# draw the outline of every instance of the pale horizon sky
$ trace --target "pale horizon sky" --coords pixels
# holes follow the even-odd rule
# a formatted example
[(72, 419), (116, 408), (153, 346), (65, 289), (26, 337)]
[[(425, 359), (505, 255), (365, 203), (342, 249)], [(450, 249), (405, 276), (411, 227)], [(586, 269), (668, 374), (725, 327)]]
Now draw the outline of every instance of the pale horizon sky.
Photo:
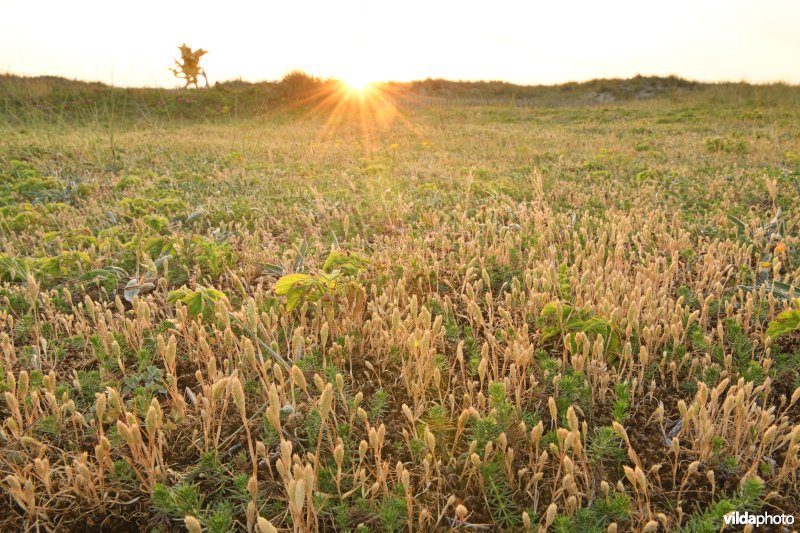
[(405, 81), (430, 77), (460, 80), (501, 80), (524, 84), (547, 84), (636, 75), (676, 75), (698, 81), (800, 82), (800, 0), (674, 0), (670, 2), (577, 0), (557, 2), (495, 0), (491, 2), (414, 0), (400, 2), (376, 0), (246, 2), (241, 0), (181, 2), (143, 0), (135, 3), (107, 1), (1, 0), (0, 5), (0, 73), (27, 75), (52, 75), (124, 86), (178, 86), (168, 68), (179, 55), (176, 46), (182, 43), (211, 51), (202, 61), (211, 82), (240, 79), (251, 81), (276, 80), (295, 68), (322, 77)]

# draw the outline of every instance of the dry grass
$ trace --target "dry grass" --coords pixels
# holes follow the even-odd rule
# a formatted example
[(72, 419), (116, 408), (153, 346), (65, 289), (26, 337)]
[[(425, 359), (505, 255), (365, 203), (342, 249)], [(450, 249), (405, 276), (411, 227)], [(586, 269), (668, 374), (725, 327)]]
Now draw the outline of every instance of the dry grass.
[[(33, 529), (140, 528), (206, 530), (430, 530), (438, 528), (575, 531), (717, 531), (723, 514), (733, 508), (797, 513), (800, 440), (800, 351), (795, 333), (766, 338), (767, 323), (793, 304), (793, 287), (800, 278), (798, 180), (800, 176), (800, 130), (794, 89), (713, 90), (601, 107), (448, 106), (419, 108), (390, 125), (347, 123), (321, 137), (321, 118), (275, 115), (198, 122), (70, 124), (8, 119), (0, 137), (0, 312), (4, 403), (0, 409), (0, 471), (4, 490), (0, 527)], [(279, 278), (315, 284), (301, 295), (292, 283), (274, 292)]]

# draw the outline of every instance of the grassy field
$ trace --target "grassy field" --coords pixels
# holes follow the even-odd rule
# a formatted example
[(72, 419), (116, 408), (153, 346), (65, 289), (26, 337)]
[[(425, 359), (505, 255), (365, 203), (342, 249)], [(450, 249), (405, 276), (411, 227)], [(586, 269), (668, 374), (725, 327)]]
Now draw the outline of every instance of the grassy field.
[(254, 531), (365, 530), (717, 531), (730, 510), (798, 513), (800, 444), (800, 315), (793, 290), (800, 279), (800, 89), (786, 86), (702, 85), (669, 80), (631, 80), (535, 89), (436, 82), (404, 87), (397, 106), (299, 102), (277, 85), (228, 85), (195, 91), (132, 90), (5, 77), (0, 94), (0, 390), (5, 397), (0, 408), (0, 529)]

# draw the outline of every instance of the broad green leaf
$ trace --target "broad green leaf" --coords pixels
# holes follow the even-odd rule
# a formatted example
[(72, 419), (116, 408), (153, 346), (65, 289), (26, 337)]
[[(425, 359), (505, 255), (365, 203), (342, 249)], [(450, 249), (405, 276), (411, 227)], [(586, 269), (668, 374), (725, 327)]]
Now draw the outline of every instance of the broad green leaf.
[(215, 303), (223, 300), (227, 300), (227, 296), (223, 292), (216, 289), (204, 287), (198, 287), (195, 291), (184, 287), (170, 292), (167, 297), (168, 302), (175, 304), (179, 301), (187, 306), (188, 313), (191, 317), (195, 318), (202, 313), (204, 319), (213, 320), (215, 317)]
[(193, 292), (182, 299), (182, 303), (186, 304), (189, 315), (193, 317), (197, 317), (203, 310), (203, 303), (204, 305), (202, 294), (199, 292)]
[(294, 288), (286, 294), (286, 307), (288, 311), (291, 311), (300, 305), (303, 299), (303, 296), (308, 292), (308, 288)]
[(368, 260), (352, 252), (344, 253), (333, 249), (330, 253), (323, 267), (324, 272), (332, 273), (335, 269), (348, 276), (352, 276), (356, 274), (362, 269), (368, 265)]
[(766, 332), (766, 336), (774, 339), (775, 338), (790, 333), (799, 329), (800, 327), (800, 310), (793, 309), (782, 312), (778, 315), (775, 320), (771, 321)]
[(307, 274), (293, 273), (294, 274), (289, 274), (282, 277), (277, 281), (274, 287), (274, 292), (279, 295), (285, 295), (293, 288), (313, 282), (313, 277)]

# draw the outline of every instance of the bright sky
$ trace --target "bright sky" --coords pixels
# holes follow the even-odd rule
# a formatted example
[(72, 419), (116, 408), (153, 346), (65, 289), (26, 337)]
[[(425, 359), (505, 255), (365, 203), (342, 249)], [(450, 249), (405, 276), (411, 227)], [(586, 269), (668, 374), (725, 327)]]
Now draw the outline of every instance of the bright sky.
[(338, 0), (226, 1), (6, 0), (0, 1), (0, 72), (30, 75), (57, 75), (85, 80), (98, 80), (123, 86), (175, 86), (175, 80), (167, 69), (178, 55), (177, 45), (184, 43), (211, 51), (203, 60), (210, 82), (240, 78), (252, 81), (277, 79), (290, 70), (301, 69), (316, 75), (361, 80), (407, 80), (434, 77), (469, 80), (500, 79), (518, 83), (554, 83), (595, 78), (674, 74), (696, 80), (777, 81), (800, 83), (800, 0), (566, 0), (562, 1), (458, 0)]

